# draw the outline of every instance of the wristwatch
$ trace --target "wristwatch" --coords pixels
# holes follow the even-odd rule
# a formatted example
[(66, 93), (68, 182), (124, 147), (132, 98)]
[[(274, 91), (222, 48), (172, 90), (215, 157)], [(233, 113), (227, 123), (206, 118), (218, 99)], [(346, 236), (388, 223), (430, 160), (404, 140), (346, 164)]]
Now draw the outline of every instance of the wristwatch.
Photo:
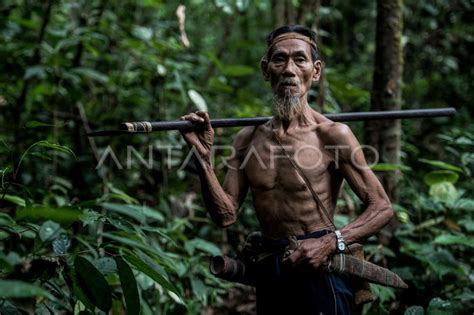
[(337, 245), (337, 252), (340, 253), (344, 252), (346, 248), (346, 244), (344, 240), (340, 231), (339, 230), (335, 230)]

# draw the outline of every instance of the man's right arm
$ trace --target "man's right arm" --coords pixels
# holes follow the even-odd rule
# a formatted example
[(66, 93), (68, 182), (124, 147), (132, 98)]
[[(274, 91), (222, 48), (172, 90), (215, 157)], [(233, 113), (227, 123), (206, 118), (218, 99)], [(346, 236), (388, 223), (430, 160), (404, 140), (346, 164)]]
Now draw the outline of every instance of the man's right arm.
[(185, 116), (181, 119), (189, 120), (196, 124), (201, 124), (203, 127), (201, 131), (191, 131), (182, 134), (188, 144), (195, 147), (200, 157), (200, 161), (196, 161), (196, 165), (200, 178), (204, 202), (209, 213), (214, 223), (221, 227), (226, 227), (232, 224), (236, 221), (238, 210), (245, 197), (248, 189), (248, 185), (246, 177), (243, 171), (240, 167), (241, 163), (239, 152), (243, 144), (246, 140), (248, 132), (244, 129), (238, 134), (234, 143), (234, 147), (237, 153), (232, 156), (227, 162), (228, 168), (223, 186), (221, 186), (219, 182), (212, 166), (210, 157), (214, 131), (212, 129), (207, 113), (201, 112), (196, 112)]

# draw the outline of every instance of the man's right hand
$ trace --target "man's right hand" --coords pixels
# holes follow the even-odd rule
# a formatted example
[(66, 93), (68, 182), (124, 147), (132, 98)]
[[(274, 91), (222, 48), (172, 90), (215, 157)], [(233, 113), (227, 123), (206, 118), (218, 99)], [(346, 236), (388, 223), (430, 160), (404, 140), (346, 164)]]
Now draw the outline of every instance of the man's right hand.
[(211, 125), (208, 113), (200, 111), (196, 111), (196, 112), (185, 115), (181, 117), (181, 120), (187, 120), (191, 122), (198, 127), (197, 130), (185, 131), (181, 132), (185, 140), (190, 147), (195, 147), (200, 156), (207, 162), (210, 162), (211, 153), (211, 149), (214, 139), (214, 130)]

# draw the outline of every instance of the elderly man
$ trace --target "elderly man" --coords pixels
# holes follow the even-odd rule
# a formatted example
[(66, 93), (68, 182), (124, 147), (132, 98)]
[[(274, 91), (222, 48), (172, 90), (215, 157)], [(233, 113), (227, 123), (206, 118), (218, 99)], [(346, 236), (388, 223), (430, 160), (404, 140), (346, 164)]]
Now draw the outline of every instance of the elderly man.
[[(233, 144), (236, 154), (228, 160), (228, 169), (222, 187), (211, 166), (211, 149), (214, 137), (208, 114), (203, 112), (192, 113), (181, 117), (203, 127), (198, 131), (182, 133), (188, 144), (195, 147), (200, 157), (198, 166), (204, 200), (213, 221), (220, 227), (227, 227), (236, 221), (239, 208), (249, 188), (252, 193), (254, 206), (263, 234), (263, 243), (272, 248), (288, 243), (288, 237), (296, 237), (298, 247), (290, 256), (284, 256), (281, 250), (258, 263), (257, 282), (257, 314), (349, 314), (352, 302), (352, 290), (345, 277), (325, 271), (321, 266), (333, 253), (344, 250), (346, 245), (367, 237), (375, 233), (389, 221), (393, 214), (390, 202), (382, 186), (374, 174), (368, 167), (358, 141), (347, 125), (333, 122), (314, 110), (308, 105), (307, 96), (313, 81), (319, 81), (322, 68), (313, 30), (294, 24), (276, 29), (267, 36), (268, 49), (260, 64), (264, 79), (270, 82), (274, 95), (274, 116), (269, 122), (257, 127), (246, 127), (238, 133)], [(347, 181), (352, 189), (364, 203), (365, 209), (359, 217), (340, 230), (334, 231), (332, 220), (343, 179)]]

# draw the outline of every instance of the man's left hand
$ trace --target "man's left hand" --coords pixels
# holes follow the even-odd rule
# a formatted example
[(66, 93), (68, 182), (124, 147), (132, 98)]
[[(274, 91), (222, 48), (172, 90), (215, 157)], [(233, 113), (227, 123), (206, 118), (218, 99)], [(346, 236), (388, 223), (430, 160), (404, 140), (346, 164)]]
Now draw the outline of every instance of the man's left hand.
[(303, 240), (298, 241), (298, 246), (296, 250), (289, 256), (282, 261), (295, 266), (309, 266), (315, 269), (321, 266), (336, 249), (336, 242), (334, 234), (331, 233), (315, 239), (314, 238)]

